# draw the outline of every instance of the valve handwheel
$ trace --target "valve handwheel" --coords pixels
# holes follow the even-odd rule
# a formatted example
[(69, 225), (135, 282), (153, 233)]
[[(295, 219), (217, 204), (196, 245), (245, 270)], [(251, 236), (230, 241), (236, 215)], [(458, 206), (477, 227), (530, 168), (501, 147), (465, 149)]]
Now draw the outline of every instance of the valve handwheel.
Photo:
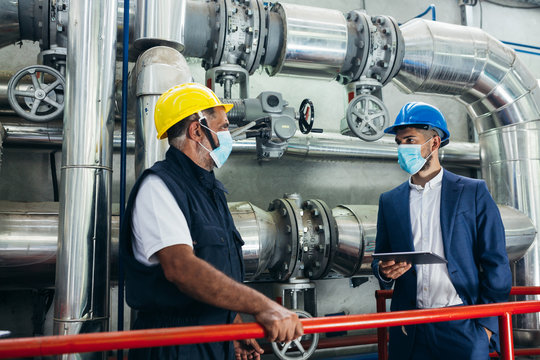
[(367, 94), (357, 96), (349, 103), (346, 114), (347, 123), (350, 129), (356, 136), (365, 141), (375, 141), (382, 137), (384, 134), (383, 130), (388, 126), (389, 118), (387, 109), (383, 102), (375, 96)]
[[(304, 134), (308, 134), (312, 129), (314, 122), (314, 106), (312, 101), (308, 99), (304, 99), (301, 104), (299, 110), (299, 125), (300, 131)], [(306, 120), (309, 119), (309, 123), (308, 120)]]
[(33, 122), (48, 122), (61, 116), (64, 109), (64, 101), (65, 81), (63, 75), (56, 70), (48, 66), (38, 65), (33, 65), (20, 70), (9, 80), (7, 92), (9, 104), (16, 113), (23, 118)]
[[(313, 354), (317, 347), (319, 339), (319, 334), (317, 333), (304, 335), (290, 342), (285, 343), (277, 342), (272, 342), (272, 348), (274, 353), (279, 359), (286, 360), (302, 360), (307, 359)], [(294, 312), (301, 318), (309, 318), (313, 317), (309, 313), (302, 310), (291, 310)]]

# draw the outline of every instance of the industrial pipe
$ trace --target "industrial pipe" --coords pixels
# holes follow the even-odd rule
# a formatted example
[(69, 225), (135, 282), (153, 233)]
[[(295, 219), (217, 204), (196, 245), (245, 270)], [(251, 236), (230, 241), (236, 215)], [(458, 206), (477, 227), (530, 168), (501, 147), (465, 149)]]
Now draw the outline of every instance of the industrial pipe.
[[(58, 253), (56, 265), (54, 320), (54, 333), (60, 335), (106, 331), (109, 323), (109, 300), (111, 217), (112, 149), (114, 117), (114, 100), (117, 2), (113, 0), (98, 0), (94, 1), (77, 0), (69, 2), (69, 32), (66, 71), (66, 99), (65, 103), (60, 196), (60, 207), (58, 225)], [(103, 358), (104, 354), (95, 354), (94, 358)]]
[[(262, 326), (257, 323), (245, 323), (239, 324), (196, 326), (88, 334), (0, 340), (0, 358), (39, 356), (68, 353), (76, 353), (96, 351), (105, 351), (123, 348), (139, 348), (237, 340), (253, 338), (261, 338), (266, 335)], [(394, 326), (408, 325), (496, 316), (508, 318), (512, 315), (540, 311), (540, 301), (525, 301), (521, 302), (486, 304), (478, 305), (416, 310), (369, 314), (351, 315), (301, 319), (305, 334), (345, 331)], [(504, 345), (511, 345), (508, 341), (501, 345), (501, 354), (508, 359), (513, 359), (513, 347), (508, 348)], [(500, 322), (502, 330), (502, 336), (511, 336), (511, 321)]]
[[(169, 47), (157, 46), (151, 48), (140, 55), (131, 74), (132, 89), (135, 93), (136, 98), (135, 153), (135, 172), (136, 176), (140, 175), (144, 170), (150, 167), (158, 160), (162, 160), (169, 146), (167, 140), (158, 140), (154, 122), (154, 110), (159, 96), (172, 87), (192, 80), (190, 69), (184, 57), (176, 50)], [(140, 40), (140, 44), (151, 44), (153, 40), (146, 38), (146, 40)]]
[[(356, 138), (335, 133), (325, 133), (321, 134), (313, 133), (308, 135), (298, 134), (289, 140), (287, 150), (284, 155), (300, 158), (311, 159), (316, 159), (320, 158), (338, 160), (363, 160), (367, 159), (397, 161), (397, 148), (394, 141), (387, 136), (375, 142), (367, 143)], [(4, 146), (9, 147), (37, 146), (51, 148), (60, 147), (62, 140), (62, 129), (51, 124), (44, 124), (40, 125), (23, 123), (3, 122), (6, 133)], [(476, 169), (480, 168), (480, 156), (478, 144), (466, 142), (452, 142), (440, 150), (441, 163), (455, 166)], [(256, 140), (246, 139), (233, 142), (233, 153), (256, 153)], [(129, 131), (127, 138), (127, 148), (132, 152), (135, 148), (135, 135), (134, 131)], [(115, 132), (113, 142), (115, 150), (120, 148), (120, 134)]]
[[(53, 284), (57, 245), (58, 227), (58, 203), (23, 203), (0, 201), (0, 288), (33, 288), (48, 287)], [(287, 260), (287, 252), (281, 249), (291, 245), (291, 250), (296, 249), (297, 244), (289, 243), (286, 218), (276, 212), (265, 211), (247, 202), (237, 202), (228, 204), (234, 221), (244, 240), (243, 255), (247, 277), (251, 279), (255, 278), (270, 267), (281, 268), (286, 264), (290, 267), (296, 266), (294, 262)], [(341, 205), (329, 211), (335, 220), (335, 226), (337, 233), (334, 255), (328, 266), (345, 276), (371, 273), (370, 265), (376, 233), (376, 222), (377, 206), (367, 205)], [(527, 250), (534, 239), (536, 231), (530, 220), (517, 210), (504, 206), (499, 207), (506, 230), (507, 252), (512, 262), (517, 261)], [(110, 232), (112, 240), (110, 261), (112, 269), (116, 269), (118, 250), (119, 225), (117, 216), (112, 216)], [(304, 211), (304, 216), (313, 216), (310, 211)], [(111, 278), (116, 279), (116, 273), (112, 272)], [(311, 220), (312, 226), (318, 222)]]

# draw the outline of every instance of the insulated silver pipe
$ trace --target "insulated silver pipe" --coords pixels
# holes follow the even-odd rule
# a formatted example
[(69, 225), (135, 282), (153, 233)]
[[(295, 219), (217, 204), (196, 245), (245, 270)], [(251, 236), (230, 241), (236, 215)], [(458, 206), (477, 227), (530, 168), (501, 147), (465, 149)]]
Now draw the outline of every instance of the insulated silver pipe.
[[(508, 204), (529, 215), (537, 226), (540, 222), (540, 120), (537, 120), (503, 127), (488, 131), (480, 135), (479, 139), (482, 152), (482, 172), (496, 201), (500, 203)], [(540, 286), (540, 250), (537, 238), (525, 256), (513, 265), (514, 285), (523, 286)], [(513, 317), (515, 338), (517, 342), (530, 346), (540, 344), (540, 331), (531, 331), (531, 329), (540, 329), (540, 313), (532, 313)], [(517, 300), (535, 300), (536, 296), (519, 296)]]
[(140, 175), (145, 169), (150, 167), (157, 161), (162, 159), (169, 146), (167, 140), (158, 140), (154, 122), (154, 110), (159, 96), (173, 86), (192, 81), (190, 69), (184, 57), (177, 50), (163, 46), (157, 46), (146, 51), (138, 58), (130, 80), (135, 91), (136, 101), (135, 152), (135, 171), (136, 176)]
[(18, 1), (0, 1), (0, 48), (1, 48), (7, 45), (13, 44), (20, 39), (19, 16), (19, 6)]
[(140, 50), (145, 50), (155, 46), (164, 45), (180, 51), (184, 50), (184, 28), (186, 12), (186, 4), (187, 0), (137, 0), (137, 8), (135, 21), (134, 46)]
[[(66, 90), (60, 195), (60, 209), (58, 231), (58, 258), (56, 269), (56, 286), (54, 316), (54, 334), (61, 335), (104, 331), (108, 330), (109, 314), (109, 280), (110, 276), (109, 253), (111, 228), (112, 141), (113, 137), (116, 30), (117, 2), (113, 0), (98, 0), (92, 1), (76, 0), (69, 3), (69, 29), (66, 70)], [(97, 353), (92, 355), (84, 355), (85, 358), (104, 358), (104, 354)], [(77, 354), (64, 356), (66, 358), (83, 358)]]
[[(298, 134), (290, 139), (288, 148), (284, 155), (309, 159), (321, 158), (339, 160), (363, 160), (367, 159), (397, 161), (397, 148), (394, 141), (389, 137), (384, 137), (377, 141), (368, 143), (356, 138), (334, 133), (326, 133), (320, 134), (314, 133), (307, 135)], [(3, 124), (6, 131), (5, 146), (30, 146), (59, 147), (62, 142), (62, 129), (49, 124), (38, 125), (26, 123), (22, 124), (9, 122)], [(445, 164), (476, 169), (480, 169), (480, 158), (479, 147), (478, 143), (458, 142), (452, 142), (440, 150), (440, 160)], [(140, 159), (145, 159), (145, 168), (162, 157), (168, 146), (166, 141), (156, 141), (155, 129), (151, 128), (147, 130), (149, 140), (158, 144), (163, 144), (164, 148), (157, 151), (158, 156), (148, 159), (144, 145), (137, 146)], [(233, 153), (256, 153), (256, 140), (248, 139), (233, 142)], [(135, 148), (135, 132), (129, 131), (127, 138), (127, 149), (133, 151)], [(114, 135), (113, 145), (115, 149), (120, 149), (120, 135), (117, 131)], [(144, 102), (139, 101), (138, 109), (142, 111)], [(146, 118), (145, 124), (155, 125)], [(140, 138), (141, 144), (145, 143)], [(144, 111), (139, 114), (144, 115)]]
[[(56, 257), (58, 226), (58, 203), (24, 203), (0, 201), (0, 288), (34, 288), (49, 287), (53, 285)], [(352, 276), (360, 274), (371, 274), (370, 264), (375, 245), (377, 213), (378, 207), (374, 205), (340, 205), (330, 211), (336, 222), (338, 237), (332, 268), (345, 276)], [(229, 204), (233, 219), (244, 241), (243, 256), (247, 279), (254, 279), (274, 263), (278, 263), (284, 259), (276, 259), (275, 248), (276, 239), (287, 232), (287, 226), (277, 226), (282, 214), (275, 211), (265, 211), (248, 202), (234, 202)], [(507, 251), (511, 261), (515, 262), (523, 256), (534, 240), (536, 230), (530, 219), (522, 213), (510, 207), (499, 206), (506, 232)], [(112, 216), (111, 231), (112, 236), (111, 263), (115, 270), (117, 261), (119, 224), (117, 216)], [(116, 274), (112, 272), (112, 279), (116, 279)]]
[[(405, 53), (401, 69), (393, 81), (404, 91), (410, 93), (433, 93), (452, 96), (465, 105), (474, 122), (479, 135), (482, 171), (495, 202), (512, 206), (530, 216), (536, 226), (540, 226), (540, 147), (539, 143), (540, 133), (540, 91), (538, 82), (519, 59), (514, 51), (480, 29), (417, 19), (409, 22), (401, 27), (405, 43)], [(514, 265), (514, 285), (540, 286), (540, 249), (537, 238), (527, 255)], [(525, 347), (540, 343), (540, 314), (526, 314), (514, 317), (514, 332), (517, 342)], [(537, 299), (537, 296), (528, 296), (527, 299)]]
[(519, 59), (514, 51), (481, 29), (419, 19), (414, 19), (400, 27), (405, 43), (405, 54), (400, 71), (393, 80), (399, 88), (408, 93), (432, 93), (455, 96), (457, 100), (464, 104), (473, 120), (479, 135), (490, 129), (539, 119), (540, 110), (540, 92), (536, 78), (532, 75)]

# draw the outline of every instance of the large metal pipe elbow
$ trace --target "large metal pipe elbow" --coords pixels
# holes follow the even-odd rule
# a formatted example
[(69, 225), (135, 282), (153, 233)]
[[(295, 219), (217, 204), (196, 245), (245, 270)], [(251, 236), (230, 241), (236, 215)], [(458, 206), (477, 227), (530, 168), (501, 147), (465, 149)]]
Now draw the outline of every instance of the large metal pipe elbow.
[(540, 112), (540, 94), (537, 81), (517, 57), (514, 51), (481, 29), (419, 19), (414, 19), (401, 26), (401, 30), (405, 45), (405, 52), (400, 71), (393, 80), (399, 88), (408, 93), (428, 93), (454, 96), (465, 105), (470, 115), (475, 121), (477, 132), (481, 134), (490, 129), (508, 125), (537, 119)]
[[(130, 80), (130, 98), (136, 97), (135, 156), (135, 162), (136, 176), (157, 161), (162, 159), (168, 147), (167, 140), (158, 140), (154, 124), (154, 109), (159, 96), (173, 86), (192, 81), (191, 71), (183, 55), (175, 49), (165, 46), (156, 46), (142, 53), (138, 58)], [(129, 101), (132, 105), (135, 101)]]

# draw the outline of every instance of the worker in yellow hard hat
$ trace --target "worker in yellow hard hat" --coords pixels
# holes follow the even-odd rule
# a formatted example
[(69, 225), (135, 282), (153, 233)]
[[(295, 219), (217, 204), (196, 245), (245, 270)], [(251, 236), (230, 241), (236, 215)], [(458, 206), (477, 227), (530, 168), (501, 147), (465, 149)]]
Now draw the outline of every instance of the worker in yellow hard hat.
[[(200, 84), (188, 83), (171, 88), (158, 99), (155, 110), (155, 122), (158, 139), (168, 139), (170, 146), (165, 159), (157, 162), (144, 172), (133, 187), (125, 212), (120, 239), (121, 254), (126, 270), (126, 301), (138, 313), (132, 328), (137, 329), (216, 324), (228, 324), (241, 321), (239, 313), (250, 314), (265, 328), (269, 341), (290, 341), (302, 335), (303, 329), (296, 314), (284, 308), (260, 293), (242, 284), (244, 275), (242, 249), (243, 242), (228, 208), (222, 183), (215, 178), (213, 168), (223, 166), (232, 149), (232, 139), (228, 129), (227, 113), (233, 105), (223, 104), (211, 90)], [(224, 342), (130, 350), (129, 359), (253, 359), (257, 359), (263, 351), (254, 339), (237, 342)]]

